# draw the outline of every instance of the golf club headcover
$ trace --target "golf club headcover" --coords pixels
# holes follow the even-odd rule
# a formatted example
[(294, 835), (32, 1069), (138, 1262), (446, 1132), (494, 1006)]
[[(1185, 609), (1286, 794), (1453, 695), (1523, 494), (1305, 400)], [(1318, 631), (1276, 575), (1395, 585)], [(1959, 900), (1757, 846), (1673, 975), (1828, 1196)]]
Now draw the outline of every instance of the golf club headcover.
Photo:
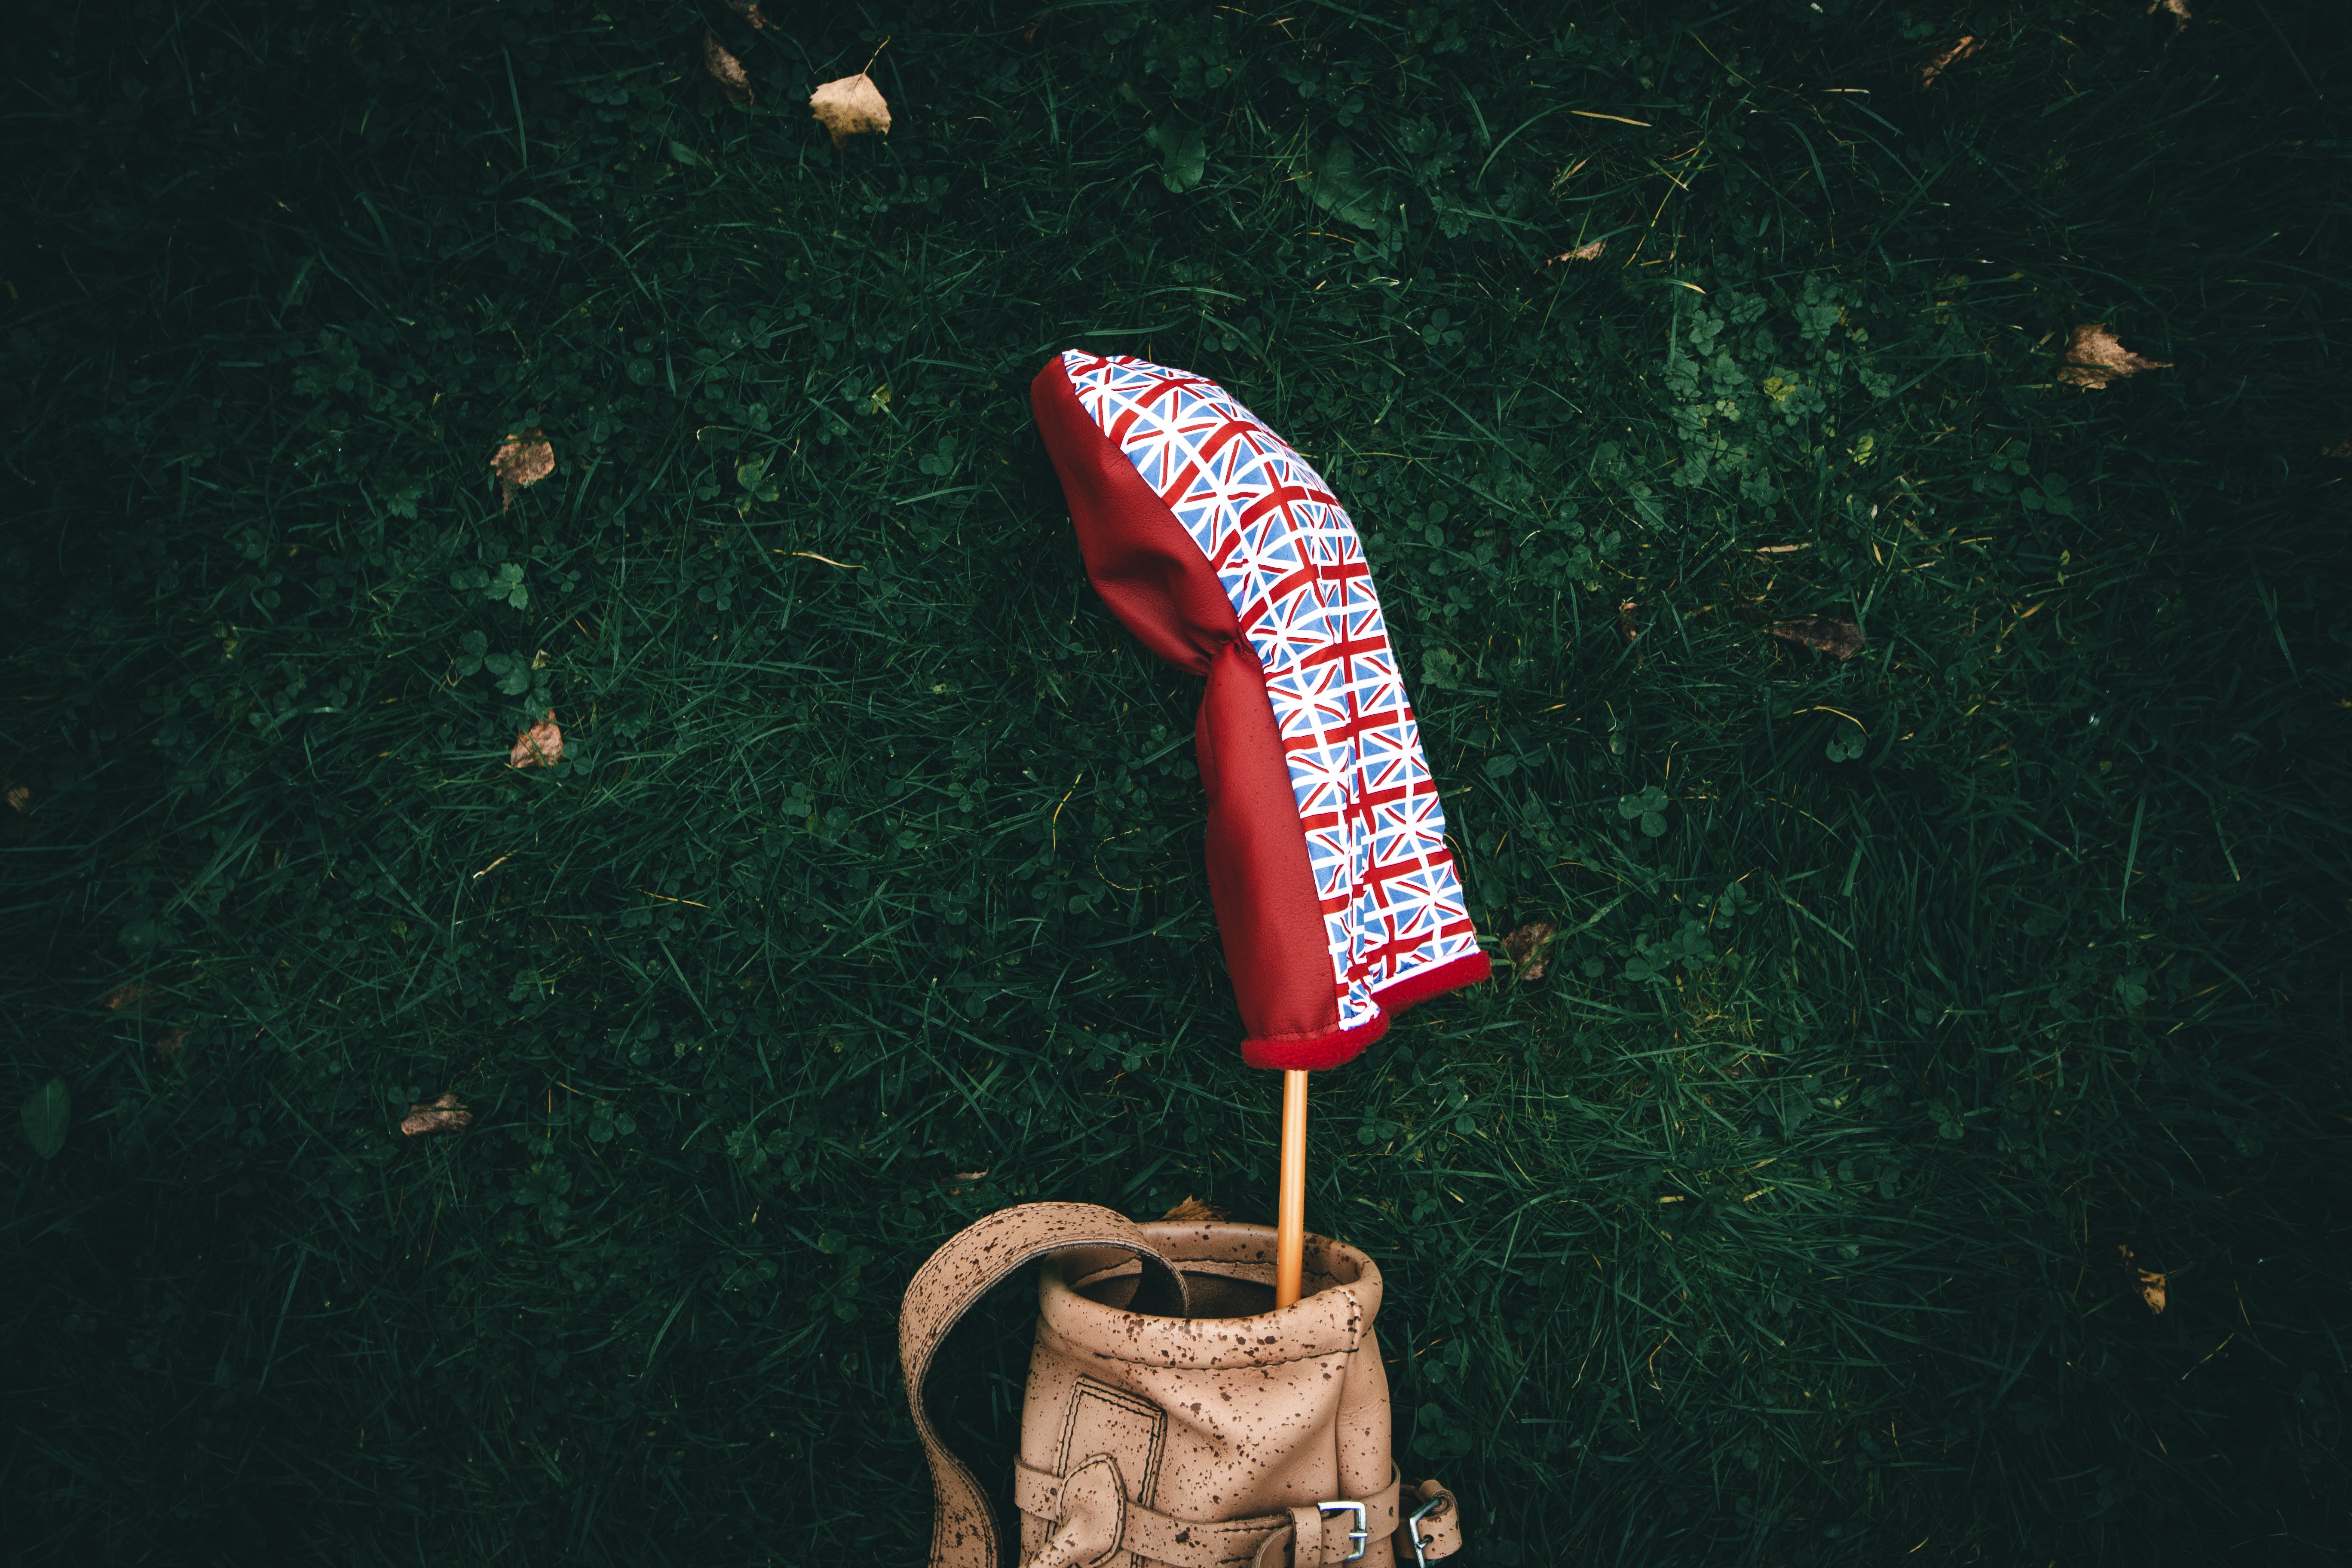
[(1260, 1068), (1322, 1069), (1346, 1062), (1383, 1034), (1395, 1010), (1488, 977), (1444, 835), (1444, 821), (1359, 539), (1348, 514), (1303, 458), (1213, 381), (1138, 359), (1068, 351), (1045, 365), (1032, 384), (1032, 405), (1071, 509), (1089, 578), (1111, 610), (1157, 657), (1208, 680), (1196, 724), (1196, 754), (1208, 801), (1207, 866), (1211, 893), (1244, 1026), (1244, 1059)]

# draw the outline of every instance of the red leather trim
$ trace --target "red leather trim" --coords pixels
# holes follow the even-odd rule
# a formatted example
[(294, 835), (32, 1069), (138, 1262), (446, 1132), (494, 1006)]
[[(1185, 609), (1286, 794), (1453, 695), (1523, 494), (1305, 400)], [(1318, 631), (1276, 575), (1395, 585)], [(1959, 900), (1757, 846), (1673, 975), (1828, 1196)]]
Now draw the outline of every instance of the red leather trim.
[(1245, 641), (1235, 640), (1216, 654), (1195, 723), (1196, 755), (1208, 801), (1207, 873), (1223, 942), (1250, 1042), (1314, 1042), (1338, 1032), (1337, 988), (1328, 940), (1283, 747), (1265, 691), (1262, 666)]
[(1387, 1033), (1391, 1017), (1385, 1010), (1352, 1030), (1334, 1029), (1321, 1034), (1295, 1039), (1255, 1037), (1244, 1040), (1242, 1048), (1245, 1065), (1268, 1069), (1322, 1070), (1346, 1064)]
[(1386, 1014), (1398, 1013), (1439, 994), (1482, 982), (1491, 976), (1491, 961), (1485, 952), (1475, 952), (1446, 963), (1413, 973), (1382, 989), (1375, 990), (1372, 994)]
[(1230, 600), (1198, 544), (1080, 404), (1061, 359), (1056, 355), (1034, 378), (1030, 394), (1034, 414), (1067, 498), (1089, 578), (1111, 611), (1155, 656), (1192, 674), (1205, 675), (1219, 648), (1241, 637), (1241, 630)]

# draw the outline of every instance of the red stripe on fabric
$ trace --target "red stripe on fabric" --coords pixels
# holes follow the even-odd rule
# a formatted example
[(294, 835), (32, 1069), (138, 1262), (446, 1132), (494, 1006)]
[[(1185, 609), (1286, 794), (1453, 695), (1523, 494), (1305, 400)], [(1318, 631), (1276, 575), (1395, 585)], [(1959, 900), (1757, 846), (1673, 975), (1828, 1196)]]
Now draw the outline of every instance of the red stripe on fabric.
[(1278, 580), (1267, 592), (1268, 600), (1277, 602), (1288, 597), (1302, 585), (1316, 581), (1316, 568), (1312, 563), (1299, 567)]
[(1316, 493), (1302, 487), (1276, 486), (1269, 490), (1256, 501), (1239, 512), (1239, 521), (1245, 527), (1270, 510), (1292, 501), (1309, 501), (1317, 499)]
[[(1359, 979), (1395, 960), (1409, 958), (1423, 948), (1454, 936), (1472, 934), (1470, 922), (1463, 921), (1442, 926), (1435, 931), (1425, 931), (1394, 939), (1380, 946), (1350, 967), (1350, 979)], [(1375, 987), (1376, 998), (1381, 988)]]
[(1373, 713), (1360, 715), (1326, 729), (1323, 732), (1325, 744), (1354, 741), (1368, 732), (1389, 728), (1390, 722), (1384, 714)]
[(1366, 812), (1377, 807), (1421, 795), (1435, 797), (1435, 792), (1433, 786), (1408, 784), (1378, 791), (1368, 791), (1355, 805), (1356, 809)]
[(1389, 651), (1389, 644), (1383, 637), (1373, 640), (1358, 640), (1349, 637), (1335, 639), (1315, 653), (1307, 656), (1301, 661), (1302, 665), (1314, 666), (1343, 658), (1364, 656)]
[(1438, 862), (1435, 856), (1425, 858), (1417, 858), (1411, 861), (1394, 862), (1369, 867), (1363, 876), (1363, 885), (1369, 888), (1379, 888), (1387, 881), (1404, 875), (1434, 868)]
[(1229, 418), (1214, 431), (1211, 437), (1197, 448), (1201, 457), (1205, 459), (1214, 455), (1217, 449), (1232, 437), (1265, 428), (1253, 421)]
[[(1316, 750), (1331, 743), (1335, 738), (1332, 731), (1327, 729), (1321, 734), (1285, 738), (1286, 750), (1294, 752)], [(1353, 738), (1363, 733), (1387, 727), (1376, 714), (1349, 721), (1345, 738)], [(1393, 787), (1367, 795), (1364, 805), (1384, 805), (1414, 793), (1412, 785)], [(1420, 792), (1434, 796), (1433, 787), (1425, 787)], [(1365, 764), (1359, 761), (1358, 772), (1365, 771)]]

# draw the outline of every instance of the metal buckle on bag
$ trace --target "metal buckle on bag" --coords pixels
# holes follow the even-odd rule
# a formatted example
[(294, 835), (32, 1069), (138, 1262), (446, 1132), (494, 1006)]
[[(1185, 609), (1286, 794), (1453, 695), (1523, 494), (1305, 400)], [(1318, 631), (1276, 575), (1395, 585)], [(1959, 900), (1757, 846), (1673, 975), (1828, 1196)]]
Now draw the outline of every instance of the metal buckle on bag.
[(1344, 1510), (1352, 1512), (1354, 1527), (1347, 1532), (1347, 1538), (1352, 1544), (1353, 1550), (1340, 1562), (1350, 1563), (1363, 1559), (1367, 1553), (1370, 1536), (1367, 1505), (1360, 1500), (1321, 1501), (1316, 1505), (1319, 1512), (1328, 1514)]
[(1445, 1501), (1445, 1494), (1442, 1492), (1425, 1502), (1408, 1517), (1407, 1527), (1417, 1568), (1427, 1568), (1427, 1559), (1424, 1554), (1424, 1538), (1421, 1535), (1418, 1527), (1423, 1520)]

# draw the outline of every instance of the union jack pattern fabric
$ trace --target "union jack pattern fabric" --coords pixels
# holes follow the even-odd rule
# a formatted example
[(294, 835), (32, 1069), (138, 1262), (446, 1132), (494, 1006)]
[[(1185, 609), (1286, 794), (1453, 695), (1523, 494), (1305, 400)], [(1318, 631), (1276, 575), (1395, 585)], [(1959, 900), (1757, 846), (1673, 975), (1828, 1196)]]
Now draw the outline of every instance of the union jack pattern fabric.
[(1444, 834), (1444, 817), (1388, 638), (1370, 571), (1350, 517), (1304, 458), (1214, 382), (1129, 356), (1101, 357), (1069, 350), (1062, 363), (1084, 409), (1176, 517), (1213, 568), (1263, 668), (1324, 917), (1342, 1029), (1355, 1029), (1378, 1016), (1377, 992), (1480, 951)]

